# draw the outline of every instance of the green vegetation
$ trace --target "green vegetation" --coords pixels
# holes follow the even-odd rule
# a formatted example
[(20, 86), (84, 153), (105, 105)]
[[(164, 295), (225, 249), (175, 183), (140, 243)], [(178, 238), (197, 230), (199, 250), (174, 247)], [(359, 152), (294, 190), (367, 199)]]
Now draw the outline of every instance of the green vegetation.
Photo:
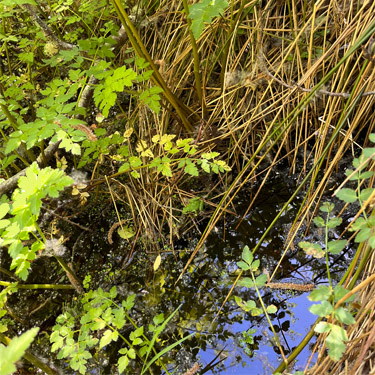
[[(373, 101), (374, 95), (375, 5), (370, 2), (307, 1), (211, 0), (74, 1), (0, 0), (0, 341), (0, 375), (13, 373), (21, 357), (46, 373), (54, 374), (59, 366), (84, 374), (111, 361), (114, 367), (105, 371), (142, 374), (203, 373), (221, 365), (220, 353), (205, 367), (198, 362), (182, 363), (183, 342), (194, 350), (206, 349), (209, 335), (228, 338), (224, 322), (236, 320), (225, 307), (237, 285), (234, 300), (243, 313), (266, 322), (272, 332), (271, 344), (278, 349), (282, 362), (275, 373), (285, 370), (315, 334), (319, 334), (318, 345), (323, 362), (310, 369), (312, 374), (326, 373), (331, 367), (338, 370), (356, 356), (348, 344), (373, 332), (364, 317), (374, 308), (368, 287), (373, 279), (372, 252), (375, 247), (374, 173), (375, 148), (366, 147), (375, 140)], [(247, 216), (270, 176), (277, 174), (282, 163), (287, 164), (294, 189), (266, 230), (258, 235), (253, 249), (246, 245), (232, 275), (225, 262), (201, 266), (207, 237), (232, 215), (238, 215), (236, 204), (240, 192), (249, 189)], [(315, 285), (280, 284), (272, 281), (296, 238), (305, 255), (325, 264), (327, 283), (314, 289), (308, 298), (315, 303), (309, 310), (320, 317), (299, 347), (286, 353), (282, 339), (272, 322), (279, 309), (263, 291), (277, 287), (302, 292), (311, 290)], [(256, 254), (293, 203), (299, 205), (297, 214), (269, 274), (261, 271), (265, 254)], [(211, 290), (218, 288), (227, 293), (219, 311), (212, 301), (205, 300), (206, 315), (201, 319), (194, 305), (185, 317), (172, 295), (199, 294), (211, 281)], [(348, 246), (356, 252), (341, 281), (335, 286), (330, 261), (341, 255)], [(255, 327), (246, 327), (238, 341), (245, 354), (253, 357), (257, 343)], [(336, 213), (337, 201), (321, 202), (352, 158), (354, 163), (334, 195), (346, 204)], [(196, 291), (188, 290), (194, 274), (201, 269), (209, 276)], [(143, 282), (127, 279), (135, 258), (142, 267)], [(43, 361), (27, 349), (34, 344), (52, 357)], [(305, 236), (322, 230), (323, 240), (300, 240), (302, 228)], [(170, 272), (163, 268), (170, 258), (185, 265)], [(157, 309), (169, 292), (164, 315)], [(349, 211), (355, 214), (349, 224), (341, 218)], [(195, 249), (180, 249), (181, 238)], [(354, 231), (353, 241), (341, 237), (346, 232)], [(370, 345), (361, 346), (362, 360)], [(91, 249), (86, 234), (97, 242)], [(28, 323), (44, 326), (40, 331)]]

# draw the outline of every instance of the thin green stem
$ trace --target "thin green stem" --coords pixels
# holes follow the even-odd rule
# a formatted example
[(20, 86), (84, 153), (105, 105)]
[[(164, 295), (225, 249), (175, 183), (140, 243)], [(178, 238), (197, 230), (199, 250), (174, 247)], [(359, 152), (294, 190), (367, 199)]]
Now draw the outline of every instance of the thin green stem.
[(325, 253), (326, 263), (327, 275), (329, 282), (330, 287), (332, 290), (332, 283), (329, 266), (328, 247), (328, 231), (329, 233), (328, 223), (330, 218), (329, 217), (329, 213), (328, 211), (326, 216), (325, 235)]

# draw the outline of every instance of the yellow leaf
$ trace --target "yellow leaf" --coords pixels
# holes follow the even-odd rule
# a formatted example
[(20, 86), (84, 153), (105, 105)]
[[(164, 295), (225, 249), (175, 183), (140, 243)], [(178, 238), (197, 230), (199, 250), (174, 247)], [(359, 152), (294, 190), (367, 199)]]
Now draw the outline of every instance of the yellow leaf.
[(156, 135), (152, 137), (152, 142), (154, 143), (158, 143), (160, 140), (160, 135)]
[(125, 131), (123, 136), (125, 137), (123, 138), (130, 138), (131, 134), (132, 136), (133, 130), (134, 129), (130, 128)]
[(141, 140), (141, 141), (137, 143), (136, 150), (139, 154), (140, 153), (144, 151), (148, 148), (147, 143), (145, 141)]
[(142, 152), (141, 153), (141, 157), (148, 157), (153, 158), (154, 156), (151, 150), (149, 149), (146, 150)]
[(156, 270), (157, 272), (157, 270), (159, 267), (161, 263), (161, 258), (160, 254), (156, 257), (153, 267), (155, 272)]

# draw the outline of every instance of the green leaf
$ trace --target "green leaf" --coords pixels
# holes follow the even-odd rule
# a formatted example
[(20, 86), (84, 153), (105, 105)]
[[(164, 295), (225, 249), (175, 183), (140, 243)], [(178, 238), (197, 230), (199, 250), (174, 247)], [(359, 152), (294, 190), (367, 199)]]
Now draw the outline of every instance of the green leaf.
[(26, 53), (22, 53), (18, 54), (18, 58), (22, 61), (28, 63), (32, 63), (34, 60), (34, 56), (33, 52), (24, 52)]
[(199, 174), (198, 169), (195, 164), (188, 159), (186, 159), (186, 167), (184, 169), (185, 173), (186, 173), (192, 176), (199, 176)]
[(38, 332), (40, 328), (32, 328), (18, 337), (13, 338), (10, 343), (7, 347), (0, 345), (0, 375), (6, 375), (14, 373), (16, 370), (15, 363), (21, 359), (27, 349), (31, 344)]
[(318, 227), (325, 227), (325, 223), (324, 219), (318, 216), (313, 219), (314, 224)]
[(341, 188), (336, 194), (338, 198), (348, 203), (354, 203), (357, 199), (356, 191), (348, 188)]
[(360, 191), (359, 199), (362, 201), (365, 201), (370, 198), (371, 195), (375, 189), (373, 188), (367, 188), (365, 189)]
[(261, 287), (265, 285), (267, 281), (267, 275), (265, 274), (263, 274), (259, 276), (255, 279), (255, 284), (257, 287)]
[(132, 348), (131, 347), (128, 351), (128, 355), (131, 359), (135, 359), (136, 357), (136, 353), (134, 349)]
[(255, 301), (251, 300), (244, 302), (240, 297), (236, 296), (234, 297), (237, 304), (240, 308), (246, 312), (250, 312), (251, 311), (255, 308), (256, 308), (256, 304)]
[(341, 322), (345, 324), (354, 324), (355, 322), (355, 320), (351, 313), (345, 308), (344, 307), (340, 307), (336, 309), (335, 308), (334, 314), (337, 319)]
[(123, 355), (125, 356), (120, 357), (118, 361), (118, 369), (119, 373), (125, 372), (124, 371), (127, 367), (129, 363), (129, 357), (128, 359), (127, 355)]
[(332, 325), (330, 323), (324, 322), (319, 322), (315, 327), (314, 331), (318, 333), (325, 333), (330, 331)]
[(244, 278), (243, 278), (238, 281), (238, 285), (241, 286), (248, 288), (253, 288), (254, 286), (254, 284), (253, 280), (247, 277), (246, 277)]
[(0, 229), (6, 228), (11, 223), (10, 220), (4, 219), (5, 220), (0, 220)]
[[(334, 289), (334, 299), (336, 303), (338, 301), (342, 298), (347, 294), (349, 293), (349, 290), (345, 289), (343, 286), (338, 284)], [(346, 299), (346, 302), (351, 302), (355, 300), (356, 296), (355, 294), (350, 297)]]
[(309, 300), (312, 301), (327, 301), (330, 297), (332, 293), (332, 292), (329, 286), (321, 285), (314, 289), (308, 297)]
[(191, 199), (190, 199), (186, 206), (183, 209), (183, 214), (186, 214), (192, 212), (196, 214), (202, 210), (203, 208), (203, 200), (199, 197), (195, 197)]
[(237, 261), (237, 266), (240, 268), (244, 271), (249, 270), (251, 268), (247, 263), (243, 261), (239, 261), (238, 263)]
[(252, 316), (259, 316), (263, 314), (263, 310), (259, 308), (254, 308), (253, 310), (252, 308), (251, 315)]
[(330, 333), (326, 339), (326, 344), (328, 348), (328, 354), (331, 359), (335, 361), (338, 361), (341, 357), (342, 355), (345, 351), (346, 347), (344, 343), (348, 340), (347, 334), (345, 330), (341, 327), (336, 325), (332, 325), (332, 328)]
[(334, 240), (336, 241), (332, 241), (328, 242), (328, 246), (327, 250), (332, 254), (338, 254), (345, 248), (347, 241), (345, 240)]
[(130, 310), (132, 309), (134, 305), (134, 301), (137, 295), (133, 294), (129, 296), (128, 296), (126, 300), (127, 301), (123, 301), (122, 304), (125, 309), (129, 311)]
[(81, 148), (79, 144), (77, 143), (73, 143), (72, 146), (71, 151), (73, 155), (81, 155)]
[(158, 94), (164, 91), (160, 88), (161, 87), (155, 86), (151, 88), (144, 91), (140, 96), (140, 100), (144, 102), (149, 108), (157, 114), (159, 113), (161, 108), (160, 103), (161, 96)]
[(168, 177), (172, 177), (172, 172), (170, 167), (170, 163), (166, 162), (161, 164), (162, 166), (161, 171), (164, 176)]
[(367, 220), (365, 218), (361, 217), (359, 217), (352, 225), (350, 230), (354, 231), (358, 231), (367, 227)]
[(254, 261), (253, 261), (251, 265), (251, 271), (254, 272), (258, 270), (260, 264), (260, 260), (258, 259)]
[(330, 229), (335, 228), (342, 223), (342, 219), (337, 217), (333, 217), (332, 219), (328, 220), (327, 224), (326, 224), (328, 229), (329, 227)]
[(369, 239), (373, 234), (373, 228), (367, 228), (369, 227), (363, 229), (362, 228), (358, 234), (357, 234), (355, 238), (355, 242), (361, 243)]
[(321, 317), (323, 317), (327, 316), (331, 314), (333, 310), (333, 306), (328, 301), (324, 301), (320, 304), (315, 304), (309, 307), (309, 311), (312, 313)]
[(319, 207), (320, 211), (328, 213), (332, 212), (334, 208), (334, 204), (329, 202), (325, 202)]
[(192, 337), (195, 333), (193, 333), (189, 335), (184, 337), (176, 342), (170, 345), (162, 350), (151, 359), (147, 364), (147, 365), (142, 371), (141, 375), (146, 374), (149, 367), (162, 356), (167, 353), (172, 351), (175, 347), (181, 344), (186, 340)]
[(251, 264), (253, 261), (253, 255), (251, 251), (250, 251), (248, 246), (246, 245), (243, 250), (242, 254), (242, 258), (247, 264), (251, 265)]
[(228, 5), (228, 2), (225, 0), (203, 0), (196, 4), (189, 6), (189, 17), (192, 21), (191, 25), (191, 29), (193, 33), (195, 39), (199, 39), (200, 36), (204, 28), (204, 22), (211, 23), (212, 18), (216, 17), (224, 11)]
[(126, 172), (130, 171), (130, 164), (127, 162), (126, 162), (119, 168), (118, 173)]
[(0, 219), (1, 219), (9, 212), (10, 208), (9, 204), (7, 203), (2, 203), (0, 206)]
[(120, 237), (127, 240), (128, 239), (132, 238), (135, 234), (134, 230), (131, 227), (127, 226), (122, 226), (122, 228), (119, 228), (117, 232)]

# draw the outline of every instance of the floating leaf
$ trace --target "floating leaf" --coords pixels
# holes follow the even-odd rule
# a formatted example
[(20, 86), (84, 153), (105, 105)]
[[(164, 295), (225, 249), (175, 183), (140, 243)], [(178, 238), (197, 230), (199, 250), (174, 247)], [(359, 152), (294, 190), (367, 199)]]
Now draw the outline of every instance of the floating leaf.
[(132, 238), (135, 234), (132, 228), (127, 226), (123, 226), (123, 227), (118, 229), (117, 231), (119, 236), (122, 238), (127, 240), (128, 239)]

